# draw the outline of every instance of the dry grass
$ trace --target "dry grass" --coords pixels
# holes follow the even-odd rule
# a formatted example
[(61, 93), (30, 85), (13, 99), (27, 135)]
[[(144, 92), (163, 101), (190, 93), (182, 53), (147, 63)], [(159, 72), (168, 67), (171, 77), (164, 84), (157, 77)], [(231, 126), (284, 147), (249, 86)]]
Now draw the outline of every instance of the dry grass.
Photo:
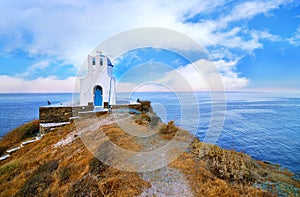
[(149, 125), (149, 122), (144, 120), (138, 119), (136, 119), (135, 122), (136, 123), (140, 125), (145, 126)]
[[(74, 141), (61, 147), (55, 148), (52, 146), (67, 136), (72, 135), (76, 129), (74, 124), (70, 124), (56, 130), (47, 134), (39, 141), (25, 146), (11, 155), (11, 158), (0, 162), (0, 196), (17, 196), (28, 195), (35, 195), (39, 191), (41, 195), (62, 196), (137, 196), (142, 193), (145, 189), (151, 187), (150, 183), (142, 179), (138, 173), (130, 172), (125, 172), (108, 166), (94, 157), (86, 148), (79, 137), (75, 137)], [(290, 172), (280, 170), (278, 166), (269, 165), (263, 162), (253, 160), (248, 155), (232, 151), (228, 151), (216, 146), (208, 145), (195, 140), (191, 145), (190, 152), (185, 152), (176, 160), (172, 162), (169, 166), (180, 170), (185, 176), (195, 196), (272, 196), (272, 194), (250, 186), (254, 182), (261, 180), (281, 181), (300, 187), (299, 182), (292, 180)], [(97, 131), (101, 130), (114, 143), (120, 147), (133, 151), (140, 151), (144, 148), (135, 137), (130, 136), (115, 124), (102, 126)], [(187, 132), (180, 129), (171, 122), (162, 126), (158, 136), (165, 140), (187, 141), (191, 136)], [(11, 133), (6, 139), (13, 139), (16, 144), (21, 137), (17, 135), (14, 139)], [(211, 149), (204, 157), (203, 145)], [(105, 146), (106, 141), (100, 141), (99, 147)], [(251, 177), (246, 177), (251, 169)], [(90, 123), (82, 121), (87, 127)], [(133, 122), (132, 126), (141, 126)], [(10, 142), (9, 146), (15, 145)], [(143, 121), (147, 121), (145, 116)]]
[(113, 143), (122, 148), (130, 151), (134, 151), (136, 152), (141, 150), (142, 146), (137, 142), (135, 138), (124, 131), (115, 124), (110, 124), (112, 125), (106, 125), (101, 128), (106, 135)]
[(151, 102), (149, 101), (139, 101), (139, 102), (141, 105), (139, 109), (138, 110), (144, 113), (147, 112), (151, 112), (152, 111)]
[(6, 134), (1, 140), (0, 143), (0, 155), (7, 149), (21, 142), (21, 141), (33, 136), (35, 134), (39, 132), (39, 122), (38, 120), (34, 120), (19, 127)]
[(247, 185), (233, 184), (229, 183), (224, 180), (217, 178), (207, 167), (205, 162), (196, 158), (193, 154), (188, 153), (184, 153), (176, 160), (168, 166), (176, 168), (182, 171), (185, 175), (193, 192), (194, 192), (195, 196), (267, 196), (271, 194), (256, 188)]
[(56, 160), (52, 160), (46, 162), (38, 167), (26, 181), (15, 195), (16, 196), (24, 196), (25, 193), (26, 195), (27, 196), (35, 196), (40, 193), (45, 193), (48, 188), (54, 181), (53, 173), (58, 167), (58, 161)]
[[(192, 147), (191, 152), (199, 159), (204, 163), (207, 169), (220, 179), (224, 180), (230, 184), (237, 185), (233, 188), (237, 189), (242, 188), (240, 191), (247, 191), (252, 192), (252, 188), (248, 186), (255, 183), (272, 182), (282, 182), (290, 185), (295, 188), (299, 188), (299, 182), (291, 178), (293, 174), (285, 170), (280, 170), (278, 165), (271, 165), (264, 162), (253, 160), (249, 155), (231, 150), (226, 150), (214, 145), (207, 144), (203, 143), (198, 140), (194, 140), (190, 147)], [(270, 195), (273, 193), (277, 193), (277, 191), (270, 188), (270, 193), (261, 193), (264, 195)]]
[[(44, 195), (61, 196), (93, 195), (98, 197), (105, 193), (105, 196), (119, 196), (126, 191), (127, 196), (134, 196), (140, 194), (144, 188), (150, 187), (149, 183), (145, 181), (136, 173), (123, 172), (106, 166), (104, 168), (101, 163), (86, 149), (80, 138), (76, 138), (73, 142), (62, 147), (57, 148), (53, 148), (53, 145), (75, 130), (75, 125), (71, 124), (65, 126), (47, 134), (39, 141), (25, 146), (18, 151), (12, 154), (11, 158), (0, 163), (0, 196), (20, 196), (25, 195), (32, 196), (37, 194), (37, 192)], [(136, 142), (116, 125), (112, 124), (104, 127), (105, 132), (110, 139), (120, 146), (122, 146), (127, 149), (136, 151), (140, 149), (140, 145)], [(54, 169), (49, 167), (53, 161), (57, 161)], [(50, 168), (45, 169), (46, 165)]]
[(170, 122), (167, 123), (169, 124), (165, 124), (160, 128), (159, 133), (160, 133), (162, 138), (167, 139), (169, 140), (173, 138), (179, 130), (179, 129), (176, 125), (175, 127), (174, 121), (170, 121)]
[[(12, 154), (11, 158), (0, 163), (0, 172), (4, 172), (0, 177), (0, 193), (4, 196), (12, 196), (18, 192), (26, 190), (26, 185), (42, 180), (48, 180), (48, 186), (46, 193), (54, 191), (54, 188), (59, 188), (59, 184), (61, 184), (59, 172), (68, 165), (73, 163), (72, 168), (72, 172), (70, 176), (69, 181), (73, 178), (77, 178), (81, 176), (81, 172), (86, 168), (86, 164), (91, 156), (86, 150), (80, 140), (78, 140), (70, 146), (66, 146), (64, 150), (56, 150), (52, 148), (52, 145), (58, 141), (70, 132), (73, 126), (69, 125), (48, 134), (39, 141), (25, 146), (18, 151)], [(47, 173), (47, 175), (42, 174), (35, 177), (37, 171), (44, 171), (42, 170), (38, 170), (42, 165), (52, 160), (58, 160), (58, 169)], [(65, 187), (61, 187), (62, 192)], [(9, 171), (6, 169), (12, 169)]]
[(103, 192), (99, 189), (99, 187), (97, 183), (97, 179), (89, 174), (77, 180), (71, 184), (67, 193), (66, 192), (66, 196), (78, 197), (85, 196), (95, 196), (100, 197), (104, 196)]
[(137, 173), (131, 172), (127, 172), (118, 170), (111, 167), (109, 167), (106, 171), (102, 173), (102, 180), (104, 180), (100, 183), (100, 187), (103, 192), (104, 192), (105, 196), (136, 196), (140, 194), (145, 189), (150, 187), (150, 184), (146, 181), (141, 178), (140, 177)]

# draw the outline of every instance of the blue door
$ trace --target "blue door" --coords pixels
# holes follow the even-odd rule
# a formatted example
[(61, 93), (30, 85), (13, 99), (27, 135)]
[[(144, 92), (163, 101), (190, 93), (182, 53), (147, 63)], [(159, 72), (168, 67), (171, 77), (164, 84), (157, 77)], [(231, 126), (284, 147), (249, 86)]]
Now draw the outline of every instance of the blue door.
[(102, 94), (103, 90), (102, 92), (102, 87), (98, 85), (94, 87), (94, 106), (102, 106), (102, 100), (103, 98)]

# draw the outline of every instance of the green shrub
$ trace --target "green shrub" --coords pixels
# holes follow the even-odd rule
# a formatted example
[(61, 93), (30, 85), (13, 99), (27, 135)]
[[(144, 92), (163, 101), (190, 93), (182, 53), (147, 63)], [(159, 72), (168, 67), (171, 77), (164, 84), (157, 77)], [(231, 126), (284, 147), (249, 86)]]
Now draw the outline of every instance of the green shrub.
[(29, 178), (17, 193), (15, 196), (35, 196), (41, 192), (45, 191), (50, 185), (54, 180), (51, 175), (51, 174), (44, 172), (45, 173), (40, 173), (33, 176)]
[(7, 148), (12, 146), (22, 141), (23, 140), (33, 136), (35, 134), (39, 132), (39, 122), (38, 120), (34, 120), (19, 127), (6, 134), (1, 140), (0, 142), (0, 146)]
[(51, 173), (58, 168), (58, 164), (59, 164), (57, 160), (53, 160), (49, 161), (38, 167), (38, 168), (35, 173), (42, 173), (44, 172)]
[(4, 175), (5, 174), (9, 174), (13, 173), (14, 170), (20, 166), (19, 163), (19, 161), (18, 163), (15, 159), (14, 161), (12, 161), (1, 166), (0, 169), (0, 176)]
[(99, 187), (96, 180), (91, 176), (89, 175), (87, 175), (76, 181), (71, 185), (66, 195), (67, 196), (74, 197), (91, 196), (95, 196), (100, 197), (104, 196)]
[(21, 132), (21, 140), (23, 140), (33, 136), (35, 134), (39, 132), (39, 121), (32, 121), (31, 124), (26, 124), (21, 127), (20, 126), (20, 131), (18, 132)]
[(10, 181), (16, 177), (17, 175), (21, 173), (20, 168), (19, 170), (20, 165), (19, 161), (15, 160), (14, 160), (5, 164), (0, 167), (0, 177), (1, 181), (9, 182)]
[(8, 148), (4, 146), (0, 146), (0, 154), (1, 156), (3, 152), (6, 152), (4, 151)]
[(56, 170), (58, 166), (58, 161), (56, 160), (51, 160), (53, 161), (49, 161), (38, 167), (26, 181), (20, 189), (16, 194), (15, 196), (35, 196), (46, 190), (52, 183), (54, 180), (53, 175), (52, 177), (52, 172)]
[(71, 167), (69, 166), (64, 166), (58, 171), (58, 175), (60, 184), (64, 184), (67, 183), (70, 177), (71, 173)]

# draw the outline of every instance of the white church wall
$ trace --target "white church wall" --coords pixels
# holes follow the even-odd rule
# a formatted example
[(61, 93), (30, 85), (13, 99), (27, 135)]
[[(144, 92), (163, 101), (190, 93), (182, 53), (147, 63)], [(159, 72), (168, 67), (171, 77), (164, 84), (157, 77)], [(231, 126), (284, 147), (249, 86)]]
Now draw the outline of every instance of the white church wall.
[(102, 55), (92, 56), (89, 55), (87, 60), (88, 64), (88, 72), (87, 76), (83, 79), (80, 80), (80, 104), (82, 105), (86, 105), (89, 103), (94, 103), (94, 89), (97, 85), (102, 87), (102, 105), (99, 106), (104, 106), (104, 102), (108, 102), (111, 104), (116, 104), (116, 95), (115, 90), (116, 92), (115, 84), (116, 86), (115, 79), (113, 76), (113, 66), (112, 66), (110, 61), (107, 57)]

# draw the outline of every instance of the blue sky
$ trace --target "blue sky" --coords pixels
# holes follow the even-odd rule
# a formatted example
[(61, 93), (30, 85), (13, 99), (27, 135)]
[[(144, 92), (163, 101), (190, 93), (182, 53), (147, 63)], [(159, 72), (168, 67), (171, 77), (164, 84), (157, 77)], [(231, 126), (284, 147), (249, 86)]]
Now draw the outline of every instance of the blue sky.
[[(224, 1), (226, 0), (206, 1), (148, 1), (142, 2), (137, 0), (121, 1), (98, 1), (60, 0), (40, 1), (2, 0), (0, 6), (0, 92), (73, 92), (77, 72), (87, 56), (96, 46), (111, 36), (121, 32), (135, 28), (150, 27), (161, 27), (180, 32), (190, 37), (201, 46), (206, 49), (219, 71), (226, 90), (235, 91), (300, 91), (300, 2), (296, 0)], [(149, 49), (133, 50), (114, 60), (116, 74), (120, 84), (129, 83), (134, 86), (141, 81), (121, 77), (135, 65), (146, 64), (149, 74), (147, 80), (154, 76), (158, 79), (166, 79), (171, 72), (171, 68), (184, 73), (189, 78), (194, 78), (193, 73), (189, 73), (189, 62), (175, 54), (163, 50), (158, 51)], [(144, 67), (136, 68), (137, 73), (144, 73)], [(161, 63), (172, 67), (159, 67)], [(202, 90), (200, 86), (195, 90)]]

